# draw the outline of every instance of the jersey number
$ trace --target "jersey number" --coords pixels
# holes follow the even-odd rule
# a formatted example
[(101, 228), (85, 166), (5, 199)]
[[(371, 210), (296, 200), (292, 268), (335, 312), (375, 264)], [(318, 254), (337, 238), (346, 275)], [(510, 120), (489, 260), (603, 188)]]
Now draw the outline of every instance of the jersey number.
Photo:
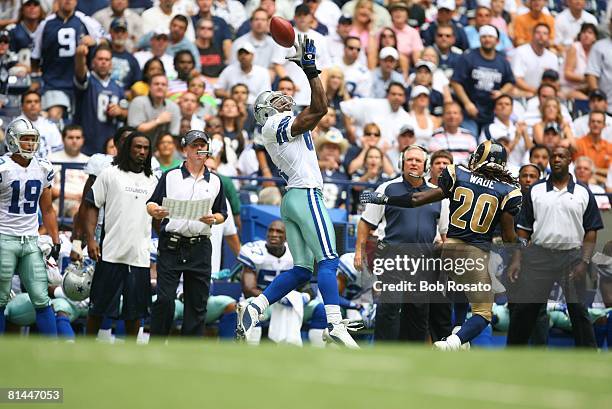
[(115, 95), (110, 96), (107, 94), (98, 94), (97, 113), (97, 117), (100, 122), (106, 122), (108, 118), (107, 115), (107, 111), (109, 104), (118, 104), (118, 97)]
[(57, 34), (58, 38), (58, 42), (60, 46), (59, 51), (59, 57), (71, 57), (75, 55), (76, 45), (76, 32), (74, 28), (60, 28)]
[[(23, 213), (28, 214), (34, 214), (37, 210), (37, 204), (40, 196), (42, 184), (40, 180), (28, 180), (25, 185), (23, 209)], [(20, 181), (18, 180), (11, 183), (12, 190), (11, 203), (9, 207), (9, 213), (14, 214), (20, 214), (19, 197), (20, 199)]]
[(461, 229), (465, 229), (468, 223), (462, 218), (469, 210), (473, 208), (472, 216), (469, 222), (470, 228), (473, 232), (483, 234), (488, 232), (498, 207), (498, 200), (495, 196), (487, 194), (480, 194), (474, 204), (474, 192), (468, 188), (462, 187), (457, 187), (454, 192), (453, 200), (462, 202), (460, 206), (453, 213), (450, 219), (450, 223), (454, 226)]

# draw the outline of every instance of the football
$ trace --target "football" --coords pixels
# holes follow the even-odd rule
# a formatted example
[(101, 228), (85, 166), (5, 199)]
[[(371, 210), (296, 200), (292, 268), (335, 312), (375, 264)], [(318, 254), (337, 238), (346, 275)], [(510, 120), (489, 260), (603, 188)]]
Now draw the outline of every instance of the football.
[(283, 18), (277, 16), (273, 16), (270, 22), (270, 32), (274, 40), (280, 45), (287, 48), (290, 48), (294, 46), (295, 38), (295, 33), (291, 23)]

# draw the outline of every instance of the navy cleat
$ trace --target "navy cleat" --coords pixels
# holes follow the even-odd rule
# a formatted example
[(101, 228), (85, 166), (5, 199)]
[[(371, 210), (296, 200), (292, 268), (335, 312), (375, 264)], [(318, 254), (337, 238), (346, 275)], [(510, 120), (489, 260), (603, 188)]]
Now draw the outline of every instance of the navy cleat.
[(248, 339), (248, 337), (253, 328), (257, 325), (262, 318), (262, 313), (258, 306), (253, 303), (249, 303), (245, 305), (241, 304), (240, 303), (237, 309), (238, 316), (237, 333), (237, 339)]

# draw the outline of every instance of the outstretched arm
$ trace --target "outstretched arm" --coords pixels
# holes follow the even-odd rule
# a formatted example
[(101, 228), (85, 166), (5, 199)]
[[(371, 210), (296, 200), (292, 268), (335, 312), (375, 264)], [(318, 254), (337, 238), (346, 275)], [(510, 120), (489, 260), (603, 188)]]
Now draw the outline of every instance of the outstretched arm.
[(420, 192), (412, 193), (408, 193), (398, 196), (388, 196), (382, 193), (374, 192), (364, 192), (360, 197), (360, 201), (362, 204), (371, 203), (379, 205), (387, 205), (408, 208), (416, 207), (439, 201), (447, 197), (445, 193), (441, 188), (436, 188)]

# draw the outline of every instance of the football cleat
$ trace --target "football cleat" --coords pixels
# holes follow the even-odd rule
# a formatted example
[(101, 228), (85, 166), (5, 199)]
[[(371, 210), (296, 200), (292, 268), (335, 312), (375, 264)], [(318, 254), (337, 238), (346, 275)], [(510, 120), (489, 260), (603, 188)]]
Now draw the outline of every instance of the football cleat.
[(361, 349), (349, 333), (349, 331), (354, 332), (364, 327), (362, 325), (351, 323), (347, 318), (335, 324), (329, 323), (327, 329), (324, 330), (323, 334), (323, 338), (326, 342), (340, 344), (352, 349)]
[(449, 351), (470, 350), (470, 344), (469, 342), (462, 344), (458, 336), (453, 334), (448, 337), (444, 338), (440, 341), (434, 342), (433, 347), (434, 349), (444, 351)]
[(238, 306), (238, 311), (237, 338), (242, 339), (248, 338), (251, 331), (259, 322), (262, 318), (262, 313), (258, 306), (253, 303), (250, 303), (245, 306), (241, 305)]

